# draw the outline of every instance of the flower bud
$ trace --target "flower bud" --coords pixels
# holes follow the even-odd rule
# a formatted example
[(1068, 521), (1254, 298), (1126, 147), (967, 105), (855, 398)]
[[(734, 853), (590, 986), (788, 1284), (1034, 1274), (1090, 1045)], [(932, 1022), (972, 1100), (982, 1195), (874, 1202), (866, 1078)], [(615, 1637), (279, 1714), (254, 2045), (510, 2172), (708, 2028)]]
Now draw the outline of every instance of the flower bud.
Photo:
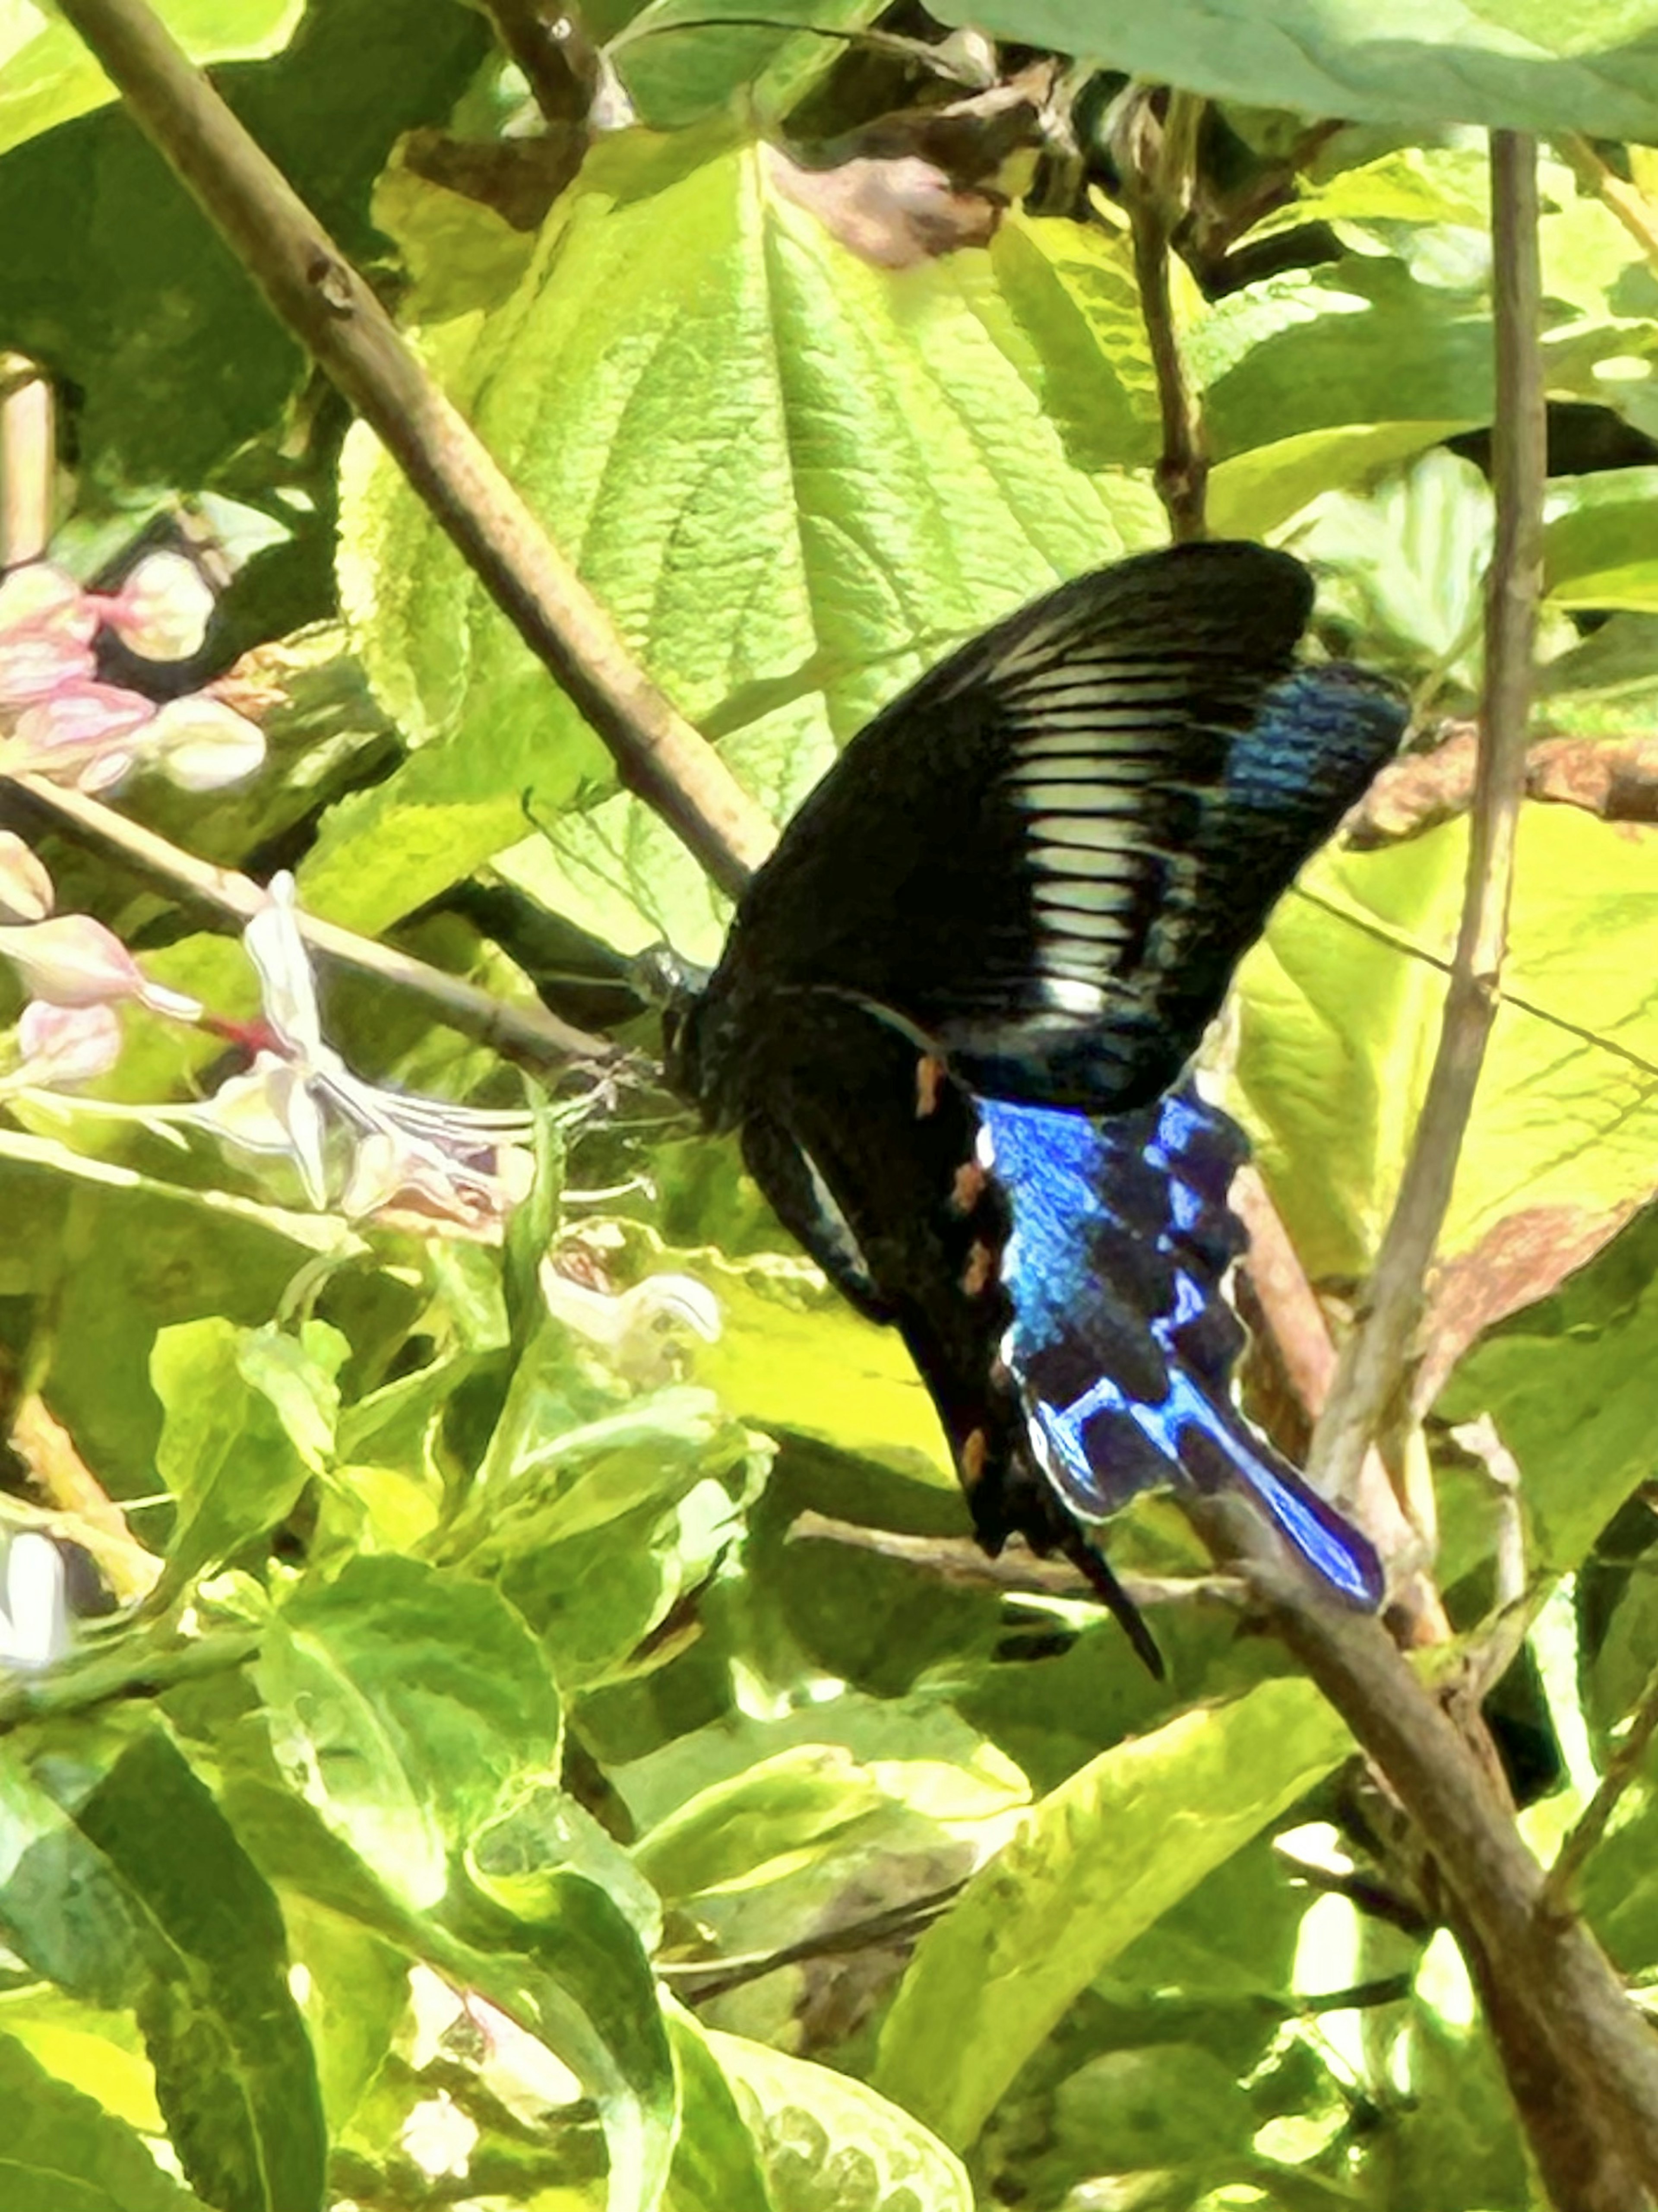
[(263, 730), (223, 702), (206, 693), (195, 693), (164, 704), (143, 734), (144, 756), (175, 785), (192, 792), (210, 792), (237, 782), (257, 772), (266, 755)]
[(31, 996), (58, 1007), (82, 1007), (135, 998), (156, 1012), (193, 1021), (202, 1012), (198, 1002), (154, 983), (145, 977), (127, 950), (108, 929), (90, 916), (73, 914), (25, 926), (0, 927), (0, 955), (16, 969)]
[(22, 838), (12, 831), (0, 831), (0, 923), (32, 923), (45, 920), (52, 911), (54, 895), (51, 878), (39, 857)]
[(119, 1019), (108, 1004), (66, 1008), (35, 1000), (26, 1007), (18, 1024), (17, 1041), (24, 1059), (15, 1079), (21, 1083), (45, 1089), (64, 1087), (92, 1080), (109, 1072), (118, 1060), (122, 1040)]
[(26, 708), (16, 718), (9, 750), (21, 753), (23, 764), (60, 783), (72, 782), (85, 791), (110, 790), (132, 767), (134, 757), (133, 734), (153, 719), (152, 703), (136, 692), (92, 679), (73, 678)]
[(159, 550), (144, 556), (129, 574), (117, 593), (94, 602), (99, 611), (131, 653), (155, 662), (187, 659), (201, 650), (214, 609), (215, 597), (193, 562), (175, 552)]

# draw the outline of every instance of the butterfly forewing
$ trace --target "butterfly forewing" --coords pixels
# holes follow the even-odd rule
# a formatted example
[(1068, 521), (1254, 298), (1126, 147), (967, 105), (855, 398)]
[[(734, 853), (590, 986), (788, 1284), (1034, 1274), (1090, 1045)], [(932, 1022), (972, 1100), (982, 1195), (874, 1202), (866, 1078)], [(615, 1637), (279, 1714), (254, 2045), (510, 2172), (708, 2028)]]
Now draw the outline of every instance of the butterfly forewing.
[[(1307, 573), (1290, 557), (1245, 544), (1177, 548), (1078, 580), (993, 629), (942, 664), (863, 730), (804, 805), (744, 900), (710, 994), (743, 1030), (756, 995), (806, 985), (858, 997), (943, 1049), (975, 1086), (1019, 1099), (1111, 1109), (1155, 1097), (1179, 1071), (1276, 895), (1397, 738), (1398, 713), (1370, 717), (1355, 744), (1350, 715), (1309, 714), (1298, 805), (1255, 804), (1270, 777), (1236, 788), (1237, 757), (1285, 677), (1311, 601)], [(1275, 740), (1295, 769), (1302, 732), (1295, 700), (1278, 713)], [(1247, 816), (1248, 867), (1238, 866), (1231, 817)]]

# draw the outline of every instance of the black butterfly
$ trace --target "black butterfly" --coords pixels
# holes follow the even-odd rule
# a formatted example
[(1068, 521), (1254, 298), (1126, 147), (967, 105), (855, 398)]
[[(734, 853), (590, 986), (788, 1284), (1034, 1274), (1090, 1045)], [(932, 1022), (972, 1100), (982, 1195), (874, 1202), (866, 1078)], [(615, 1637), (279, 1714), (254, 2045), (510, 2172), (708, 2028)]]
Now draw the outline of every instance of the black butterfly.
[(1165, 1102), (1276, 900), (1399, 743), (1405, 710), (1391, 689), (1352, 667), (1294, 668), (1312, 584), (1292, 557), (1246, 544), (1175, 547), (1078, 579), (999, 623), (940, 664), (857, 735), (799, 811), (741, 901), (717, 968), (683, 989), (664, 1016), (668, 1079), (714, 1127), (739, 1128), (745, 1161), (780, 1217), (860, 1311), (900, 1327), (949, 1435), (981, 1541), (993, 1552), (1013, 1530), (1084, 1563), (1155, 1666), (1156, 1650), (1081, 1531), (1151, 1480), (1243, 1483), (1329, 1582), (1360, 1602), (1380, 1594), (1374, 1555), (1242, 1419), (1227, 1388), (1241, 1334), (1221, 1280), (1243, 1237), (1225, 1205), (1242, 1137), (1185, 1093)]

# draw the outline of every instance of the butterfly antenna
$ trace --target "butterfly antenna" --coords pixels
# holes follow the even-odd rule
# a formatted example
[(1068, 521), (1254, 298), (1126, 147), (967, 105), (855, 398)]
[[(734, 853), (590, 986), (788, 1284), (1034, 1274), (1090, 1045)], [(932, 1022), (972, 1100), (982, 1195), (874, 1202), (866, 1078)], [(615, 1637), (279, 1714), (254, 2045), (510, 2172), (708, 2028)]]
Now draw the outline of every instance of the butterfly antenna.
[(1078, 1530), (1067, 1531), (1060, 1543), (1062, 1554), (1082, 1573), (1123, 1630), (1137, 1656), (1155, 1680), (1163, 1681), (1168, 1673), (1162, 1654), (1141, 1613), (1123, 1589), (1102, 1556), (1089, 1544)]

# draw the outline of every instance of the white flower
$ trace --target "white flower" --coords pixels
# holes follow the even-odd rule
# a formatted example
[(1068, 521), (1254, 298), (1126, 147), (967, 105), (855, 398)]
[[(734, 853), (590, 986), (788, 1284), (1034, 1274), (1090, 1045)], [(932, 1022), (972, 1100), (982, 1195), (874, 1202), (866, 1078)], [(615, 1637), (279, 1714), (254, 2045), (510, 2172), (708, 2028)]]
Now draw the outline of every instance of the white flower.
[(268, 1042), (246, 1074), (230, 1079), (191, 1118), (248, 1150), (287, 1155), (298, 1167), (310, 1203), (321, 1209), (336, 1192), (347, 1217), (396, 1218), (418, 1228), (441, 1225), (477, 1237), (495, 1237), (509, 1207), (525, 1194), (532, 1170), (525, 1146), (533, 1126), (526, 1113), (483, 1111), (379, 1087), (355, 1075), (323, 1036), (313, 974), (298, 923), (293, 878), (283, 872), (269, 886), (269, 902), (247, 925), (244, 939), (260, 979)]
[(562, 1325), (604, 1348), (618, 1372), (640, 1385), (654, 1385), (671, 1379), (677, 1365), (678, 1339), (688, 1330), (708, 1342), (717, 1341), (722, 1330), (719, 1301), (704, 1283), (677, 1273), (649, 1276), (621, 1294), (606, 1293), (578, 1282), (559, 1272), (550, 1255), (540, 1263), (539, 1283), (547, 1309)]
[(247, 778), (262, 766), (267, 751), (264, 732), (256, 724), (209, 693), (195, 693), (172, 701), (162, 706), (142, 732), (141, 757), (179, 787), (197, 793), (222, 788)]
[(402, 2148), (429, 2180), (443, 2176), (464, 2177), (468, 2172), (471, 2157), (480, 2131), (470, 2117), (443, 2091), (415, 2106), (403, 2124), (400, 2138)]

